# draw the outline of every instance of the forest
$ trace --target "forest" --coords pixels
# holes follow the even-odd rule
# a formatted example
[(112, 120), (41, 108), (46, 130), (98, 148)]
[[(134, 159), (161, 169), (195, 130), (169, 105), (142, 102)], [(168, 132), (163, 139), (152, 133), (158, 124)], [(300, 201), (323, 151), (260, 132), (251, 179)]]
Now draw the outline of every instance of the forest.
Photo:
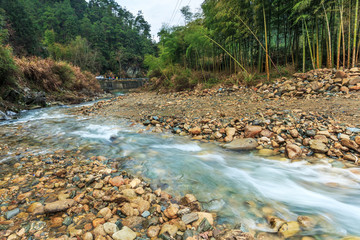
[(195, 14), (189, 11), (189, 7), (183, 7), (181, 11), (186, 21), (186, 26), (163, 27), (160, 34), (159, 52), (157, 56), (148, 55), (145, 60), (150, 69), (150, 75), (163, 78), (162, 85), (171, 87), (175, 84), (179, 88), (186, 88), (199, 83), (211, 84), (221, 80), (219, 76), (233, 76), (235, 81), (240, 80), (248, 83), (259, 77), (269, 81), (271, 76), (285, 75), (289, 73), (298, 71), (303, 72), (313, 69), (324, 68), (351, 68), (358, 64), (360, 47), (358, 23), (359, 0), (254, 0), (205, 0), (202, 5), (202, 14)]
[(38, 56), (44, 58), (50, 57), (56, 61), (60, 60), (70, 62), (84, 70), (94, 73), (112, 73), (117, 76), (121, 76), (141, 74), (143, 59), (145, 54), (151, 54), (155, 52), (155, 46), (150, 37), (150, 26), (140, 12), (135, 16), (120, 5), (114, 0), (65, 0), (0, 0), (0, 23), (2, 48), (11, 47), (13, 54), (19, 57)]
[(187, 5), (180, 10), (186, 23), (180, 26), (170, 26), (165, 24), (158, 34), (160, 41), (156, 43), (150, 39), (150, 26), (140, 12), (135, 16), (114, 0), (16, 0), (0, 0), (0, 19), (2, 47), (9, 46), (16, 56), (37, 56), (70, 62), (84, 70), (94, 73), (121, 76), (148, 76), (157, 80), (154, 88), (163, 87), (169, 89), (182, 90), (200, 84), (211, 86), (228, 79), (231, 83), (239, 83), (252, 84), (254, 80), (269, 81), (274, 77), (321, 68), (350, 68), (358, 65), (360, 48), (359, 33), (359, 0), (289, 0), (206, 0), (202, 3), (200, 12), (193, 13)]

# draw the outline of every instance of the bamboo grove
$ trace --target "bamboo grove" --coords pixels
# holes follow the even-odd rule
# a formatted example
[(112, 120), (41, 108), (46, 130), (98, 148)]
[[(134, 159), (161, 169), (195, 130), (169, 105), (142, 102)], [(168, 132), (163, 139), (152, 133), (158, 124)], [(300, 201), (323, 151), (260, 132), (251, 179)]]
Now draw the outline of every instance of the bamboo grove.
[(358, 23), (359, 0), (220, 0), (205, 0), (202, 5), (202, 14), (197, 16), (191, 13), (188, 8), (183, 8), (182, 12), (187, 22), (185, 26), (171, 27), (164, 27), (160, 33), (159, 53), (158, 57), (148, 56), (146, 62), (151, 70), (157, 70), (164, 73), (171, 66), (177, 66), (189, 71), (196, 71), (210, 73), (224, 73), (228, 75), (241, 72), (248, 74), (266, 72), (269, 79), (269, 72), (281, 72), (284, 67), (291, 67), (296, 71), (305, 71), (318, 68), (351, 68), (358, 64), (360, 47)]

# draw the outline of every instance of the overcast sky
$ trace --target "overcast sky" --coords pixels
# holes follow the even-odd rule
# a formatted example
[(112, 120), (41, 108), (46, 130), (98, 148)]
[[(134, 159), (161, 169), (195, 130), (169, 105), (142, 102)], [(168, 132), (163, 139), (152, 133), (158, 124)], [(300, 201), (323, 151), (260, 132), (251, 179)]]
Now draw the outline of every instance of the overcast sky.
[[(142, 11), (145, 19), (151, 26), (151, 34), (153, 38), (157, 39), (157, 35), (163, 23), (174, 25), (184, 25), (184, 20), (180, 11), (183, 6), (189, 5), (191, 8), (191, 12), (197, 12), (197, 10), (201, 8), (200, 5), (205, 0), (116, 0), (120, 6), (124, 7), (135, 15), (140, 9)], [(177, 6), (174, 18), (173, 13), (176, 6)]]

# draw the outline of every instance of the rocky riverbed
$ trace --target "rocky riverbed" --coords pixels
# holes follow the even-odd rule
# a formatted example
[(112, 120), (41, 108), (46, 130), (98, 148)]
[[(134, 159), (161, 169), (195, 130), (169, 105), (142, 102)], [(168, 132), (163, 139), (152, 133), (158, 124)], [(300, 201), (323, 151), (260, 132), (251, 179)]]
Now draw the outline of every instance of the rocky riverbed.
[[(357, 90), (346, 81), (341, 81), (341, 85), (348, 86), (349, 92), (324, 85), (316, 90), (303, 91), (302, 95), (295, 93), (313, 81), (314, 75), (309, 74), (305, 76), (294, 76), (302, 79), (302, 85), (282, 78), (271, 87), (265, 85), (252, 88), (235, 87), (166, 94), (148, 93), (136, 93), (75, 108), (37, 111), (16, 121), (0, 125), (0, 239), (164, 239), (232, 239), (291, 239), (295, 240), (334, 239), (358, 240), (347, 235), (359, 232), (352, 224), (358, 220), (357, 206), (352, 204), (358, 193), (360, 171), (358, 167), (360, 132), (357, 116), (360, 105)], [(323, 74), (317, 81), (324, 79), (330, 84), (339, 85), (337, 72), (322, 70)], [(166, 136), (169, 132), (196, 140), (194, 144)], [(176, 182), (187, 191), (176, 192), (176, 188), (169, 187), (170, 181)], [(343, 79), (356, 77), (357, 71), (344, 72)], [(228, 219), (238, 219), (246, 227), (227, 223)], [(284, 83), (302, 86), (279, 91)], [(124, 118), (131, 119), (133, 123), (121, 123)], [(145, 179), (145, 173), (154, 178)], [(156, 137), (161, 132), (164, 139)], [(187, 189), (193, 189), (190, 195)], [(141, 174), (134, 174), (138, 169)], [(133, 173), (124, 170), (129, 168)]]
[[(258, 154), (262, 156), (275, 156), (292, 160), (303, 159), (314, 161), (324, 158), (329, 158), (335, 161), (340, 161), (339, 166), (353, 167), (357, 166), (360, 155), (360, 128), (359, 117), (360, 107), (359, 94), (356, 86), (360, 85), (360, 73), (358, 67), (345, 72), (341, 71), (334, 72), (326, 69), (314, 71), (304, 74), (295, 74), (291, 81), (283, 78), (272, 84), (262, 84), (253, 89), (241, 88), (217, 89), (166, 94), (146, 93), (131, 94), (127, 96), (100, 102), (93, 106), (80, 108), (77, 113), (91, 116), (95, 115), (114, 116), (129, 118), (137, 121), (146, 126), (155, 126), (154, 132), (170, 131), (181, 136), (189, 136), (194, 140), (218, 142), (226, 148), (234, 150), (259, 150)], [(321, 87), (313, 88), (316, 83)], [(297, 94), (300, 90), (304, 94)]]

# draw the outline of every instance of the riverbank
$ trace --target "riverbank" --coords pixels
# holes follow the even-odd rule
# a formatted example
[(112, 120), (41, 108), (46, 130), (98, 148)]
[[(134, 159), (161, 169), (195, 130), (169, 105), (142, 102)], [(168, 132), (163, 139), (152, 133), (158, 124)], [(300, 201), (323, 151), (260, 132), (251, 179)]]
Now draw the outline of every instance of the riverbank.
[(360, 126), (358, 121), (360, 105), (359, 100), (360, 96), (359, 92), (344, 93), (338, 92), (331, 95), (317, 94), (312, 94), (307, 98), (303, 98), (282, 96), (277, 98), (268, 98), (252, 89), (241, 88), (238, 89), (206, 90), (195, 92), (188, 92), (161, 94), (145, 92), (141, 93), (133, 93), (123, 97), (97, 103), (93, 106), (80, 108), (77, 112), (81, 114), (92, 116), (98, 115), (127, 118), (142, 124), (146, 127), (153, 126), (155, 132), (169, 131), (182, 136), (189, 136), (193, 139), (208, 142), (217, 142), (227, 148), (235, 150), (257, 150), (258, 155), (280, 159), (288, 158), (294, 161), (305, 159), (311, 162), (316, 162), (320, 159), (326, 159), (341, 167), (357, 167), (360, 148)]
[[(296, 200), (290, 211), (285, 209), (282, 200), (258, 199), (263, 194), (268, 194), (279, 188), (289, 191), (285, 186), (272, 187), (259, 195), (253, 195), (252, 183), (243, 180), (240, 175), (254, 173), (255, 180), (259, 170), (249, 170), (247, 165), (261, 160), (266, 172), (273, 170), (280, 173), (277, 177), (270, 177), (266, 182), (277, 183), (276, 179), (290, 179), (286, 169), (291, 165), (282, 166), (265, 161), (249, 154), (242, 157), (234, 152), (225, 151), (210, 144), (197, 143), (169, 134), (154, 134), (150, 131), (160, 128), (146, 126), (150, 130), (117, 117), (83, 116), (70, 115), (74, 110), (84, 108), (79, 106), (74, 108), (51, 108), (36, 110), (16, 121), (1, 126), (1, 159), (9, 162), (1, 163), (0, 176), (1, 201), (0, 234), (4, 239), (19, 239), (23, 238), (44, 239), (117, 239), (118, 234), (127, 234), (128, 239), (141, 238), (180, 239), (232, 239), (236, 236), (241, 239), (317, 239), (334, 239), (333, 236), (342, 236), (347, 235), (325, 220), (323, 213), (307, 212), (299, 211)], [(329, 172), (324, 183), (321, 181), (314, 185), (335, 188), (340, 192), (350, 187), (329, 179), (340, 178), (325, 164), (322, 174)], [(247, 222), (249, 233), (227, 230), (234, 227), (240, 229), (236, 224), (225, 224), (232, 212), (237, 222)], [(242, 183), (237, 187), (227, 174), (237, 168)], [(300, 195), (307, 196), (310, 188), (302, 189), (306, 175), (300, 176), (301, 185), (294, 182)], [(353, 175), (356, 183), (356, 169), (348, 169), (342, 171), (343, 177)], [(96, 107), (115, 104), (116, 99), (96, 103)], [(203, 210), (203, 204), (208, 209), (216, 210), (220, 217)], [(338, 227), (354, 232), (351, 225), (346, 224)], [(174, 181), (185, 188), (181, 191), (168, 185), (174, 186)], [(233, 160), (235, 165), (224, 164), (222, 159)], [(242, 192), (244, 186), (251, 188), (250, 193)], [(328, 209), (327, 211), (337, 216), (340, 212)], [(197, 220), (206, 218), (201, 225), (196, 225)], [(150, 181), (142, 179), (144, 175), (151, 176)], [(352, 196), (351, 193), (345, 192), (342, 198)], [(123, 169), (129, 169), (134, 175), (126, 173)], [(195, 200), (199, 195), (202, 199), (201, 203)], [(318, 211), (316, 203), (311, 210)], [(196, 196), (187, 195), (190, 190)], [(313, 229), (321, 229), (318, 235)], [(256, 179), (257, 184), (262, 183), (261, 179)], [(184, 197), (192, 200), (184, 202)], [(331, 200), (330, 195), (324, 198)], [(241, 172), (245, 166), (246, 172)], [(309, 173), (315, 169), (308, 169)], [(311, 180), (312, 186), (315, 180)], [(118, 239), (124, 239), (123, 235)]]

